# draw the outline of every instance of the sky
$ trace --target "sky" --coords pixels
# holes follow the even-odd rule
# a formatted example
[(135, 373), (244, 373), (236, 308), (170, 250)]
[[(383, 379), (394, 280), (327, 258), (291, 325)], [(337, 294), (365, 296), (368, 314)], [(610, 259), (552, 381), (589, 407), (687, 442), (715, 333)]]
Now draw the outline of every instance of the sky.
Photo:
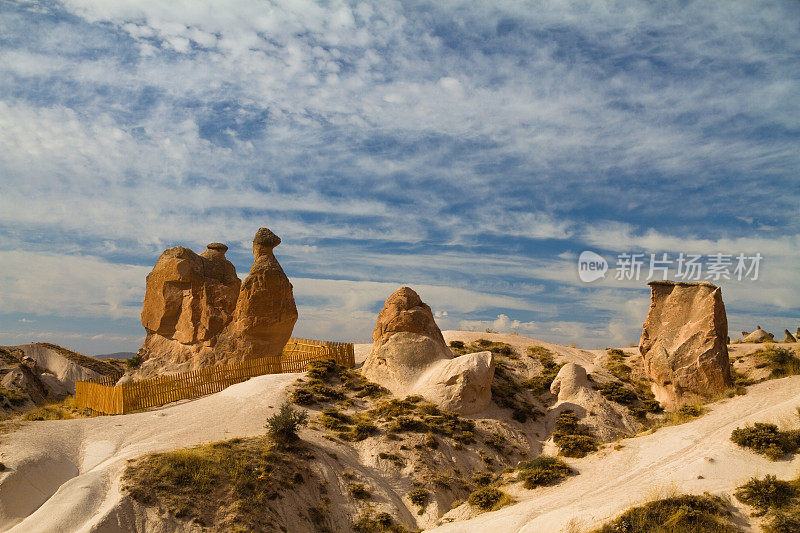
[[(795, 1), (665, 2), (384, 1), (358, 2), (155, 0), (76, 0), (23, 2), (0, 0), (0, 345), (48, 340), (90, 354), (137, 350), (145, 334), (139, 318), (147, 274), (164, 248), (181, 245), (201, 252), (209, 242), (223, 242), (242, 279), (252, 265), (251, 241), (258, 227), (268, 227), (284, 240), (275, 253), (293, 284), (300, 315), (294, 336), (367, 342), (385, 297), (402, 285), (412, 286), (431, 306), (442, 329), (490, 329), (591, 348), (637, 343), (649, 304), (648, 274), (651, 255), (673, 261), (665, 276), (676, 280), (678, 255), (699, 254), (705, 280), (714, 254), (723, 254), (721, 278), (707, 278), (722, 288), (732, 338), (759, 325), (777, 334), (800, 327), (800, 3)], [(578, 258), (583, 251), (597, 252), (609, 265), (604, 277), (587, 283), (579, 277)], [(621, 254), (642, 254), (645, 264), (638, 279), (622, 269)], [(759, 268), (739, 280), (734, 269), (739, 254)]]

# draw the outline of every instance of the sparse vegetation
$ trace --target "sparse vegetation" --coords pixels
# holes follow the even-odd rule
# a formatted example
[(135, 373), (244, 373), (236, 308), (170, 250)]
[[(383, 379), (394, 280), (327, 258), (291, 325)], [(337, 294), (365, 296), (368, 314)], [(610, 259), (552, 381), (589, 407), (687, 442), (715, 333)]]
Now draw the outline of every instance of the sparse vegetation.
[(394, 517), (388, 513), (382, 512), (375, 514), (373, 510), (369, 507), (353, 525), (353, 530), (357, 533), (403, 533), (407, 531), (405, 527), (396, 523)]
[(707, 494), (701, 495), (681, 495), (653, 501), (630, 509), (614, 520), (597, 529), (594, 533), (637, 533), (641, 532), (656, 533), (734, 533), (738, 531), (733, 525), (725, 502), (720, 497)]
[(563, 365), (557, 364), (551, 351), (541, 346), (528, 347), (527, 354), (531, 357), (537, 358), (542, 367), (542, 375), (524, 380), (523, 385), (530, 390), (536, 395), (539, 396), (548, 392), (553, 381)]
[(556, 419), (553, 437), (555, 443), (559, 448), (559, 452), (562, 456), (580, 458), (597, 449), (597, 443), (595, 438), (588, 429), (579, 424), (576, 414), (571, 410), (565, 410)]
[(607, 349), (607, 367), (610, 373), (621, 381), (630, 381), (631, 373), (631, 368), (625, 364), (625, 353), (619, 349)]
[(285, 403), (279, 408), (279, 412), (267, 419), (267, 434), (274, 443), (281, 447), (287, 447), (295, 443), (299, 438), (297, 431), (308, 423), (308, 413), (303, 410), (296, 410), (289, 403)]
[(110, 376), (122, 373), (121, 370), (110, 363), (72, 351), (60, 346), (50, 343), (39, 343), (55, 351), (67, 359), (83, 367), (87, 368), (105, 376)]
[(0, 406), (12, 407), (13, 406), (21, 406), (26, 402), (27, 398), (23, 395), (16, 391), (0, 386)]
[(773, 461), (778, 460), (790, 453), (795, 453), (800, 447), (800, 431), (796, 430), (790, 431), (780, 431), (776, 425), (768, 423), (755, 423), (754, 425), (735, 429), (731, 435), (731, 440), (739, 446), (752, 449), (757, 453), (764, 455)]
[(422, 487), (417, 487), (408, 492), (408, 497), (411, 502), (422, 509), (426, 508), (428, 504), (430, 496), (430, 491)]
[(472, 506), (484, 511), (489, 511), (496, 510), (512, 502), (511, 499), (507, 494), (495, 487), (491, 486), (486, 486), (473, 491), (469, 496), (467, 501)]
[(125, 363), (128, 369), (136, 369), (141, 365), (142, 361), (142, 357), (141, 353), (138, 353), (128, 359)]
[(551, 485), (556, 483), (564, 479), (572, 473), (572, 469), (560, 459), (554, 457), (544, 456), (540, 456), (535, 459), (528, 461), (521, 462), (517, 467), (518, 474), (516, 480), (525, 482), (522, 485), (527, 489), (532, 489), (540, 486)]
[(281, 497), (282, 492), (310, 481), (313, 475), (306, 465), (314, 457), (301, 444), (288, 449), (271, 446), (269, 441), (262, 437), (250, 439), (237, 439), (180, 450), (148, 455), (130, 462), (123, 476), (123, 486), (133, 499), (145, 505), (158, 506), (175, 517), (224, 530), (232, 530), (234, 526), (248, 530), (262, 530), (275, 528), (278, 515), (269, 511), (269, 502)]
[(520, 423), (524, 423), (530, 418), (535, 418), (540, 414), (533, 404), (525, 397), (525, 386), (517, 379), (512, 371), (505, 365), (501, 363), (496, 363), (494, 377), (492, 384), (492, 399), (500, 406), (512, 410), (512, 418)]
[(623, 405), (632, 405), (638, 398), (637, 394), (632, 390), (626, 387), (620, 381), (611, 381), (598, 387), (598, 391), (607, 399)]
[(295, 389), (290, 396), (290, 400), (295, 404), (307, 406), (348, 400), (348, 394), (352, 394), (356, 398), (377, 398), (387, 393), (384, 388), (365, 379), (359, 372), (346, 368), (332, 359), (310, 362), (307, 369), (308, 381), (298, 379)]
[(756, 511), (755, 516), (761, 516), (768, 512), (772, 508), (777, 509), (785, 507), (797, 496), (798, 492), (796, 486), (792, 483), (787, 481), (779, 480), (773, 475), (767, 475), (763, 479), (753, 478), (743, 485), (737, 488), (735, 495), (739, 501), (753, 507)]
[(766, 533), (794, 533), (800, 530), (800, 479), (789, 481), (778, 480), (775, 476), (767, 475), (764, 479), (752, 478), (736, 490), (735, 495), (738, 500), (754, 508), (753, 516), (764, 516), (761, 528)]
[(371, 498), (371, 491), (362, 483), (357, 483), (353, 482), (348, 485), (348, 493), (354, 498), (360, 500), (366, 500)]
[(798, 359), (796, 350), (784, 347), (780, 347), (768, 342), (768, 344), (748, 356), (757, 361), (756, 368), (770, 368), (770, 378), (778, 378), (787, 376), (800, 374), (800, 359)]
[(423, 401), (422, 397), (416, 396), (410, 396), (401, 400), (397, 399), (383, 400), (373, 409), (364, 415), (371, 420), (380, 421), (388, 426), (387, 431), (391, 433), (416, 432), (421, 433), (430, 433), (448, 437), (461, 444), (470, 444), (475, 441), (474, 434), (475, 424), (473, 420), (460, 417), (454, 413), (443, 411), (431, 403)]

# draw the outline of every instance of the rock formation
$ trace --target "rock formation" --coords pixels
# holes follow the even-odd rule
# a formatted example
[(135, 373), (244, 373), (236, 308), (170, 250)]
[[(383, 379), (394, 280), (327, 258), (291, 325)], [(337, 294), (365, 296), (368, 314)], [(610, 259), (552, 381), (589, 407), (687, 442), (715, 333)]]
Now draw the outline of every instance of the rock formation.
[[(573, 410), (582, 419), (582, 423), (592, 427), (596, 434), (603, 440), (611, 440), (637, 432), (639, 426), (634, 416), (627, 410), (603, 397), (590, 380), (584, 367), (575, 363), (566, 363), (561, 368), (554, 379), (550, 387), (550, 392), (557, 397), (557, 401), (548, 412), (548, 416), (553, 420), (562, 412), (567, 409)], [(557, 449), (553, 449), (551, 453), (557, 453)]]
[(266, 228), (261, 228), (256, 235), (253, 246), (255, 261), (244, 283), (237, 277), (235, 267), (225, 256), (227, 245), (212, 242), (200, 255), (185, 247), (173, 247), (163, 252), (147, 279), (141, 319), (148, 335), (139, 351), (144, 361), (134, 376), (138, 379), (163, 373), (196, 369), (205, 366), (279, 354), (290, 336), (298, 315), (293, 297), (291, 284), (271, 251), (281, 240)]
[(786, 329), (785, 332), (785, 337), (784, 342), (791, 343), (797, 342), (797, 339), (792, 335), (788, 329)]
[(727, 336), (727, 319), (720, 289), (709, 282), (680, 283), (669, 281), (655, 281), (648, 284), (651, 288), (651, 302), (639, 344), (646, 372), (657, 400), (667, 409), (675, 409), (694, 397), (709, 397), (717, 395), (732, 385), (726, 340)]
[(770, 341), (774, 340), (774, 335), (765, 331), (758, 325), (756, 330), (753, 332), (743, 336), (743, 342), (748, 343), (761, 343), (766, 341)]
[(218, 359), (223, 363), (237, 360), (279, 355), (291, 335), (298, 316), (291, 283), (273, 254), (273, 249), (280, 244), (281, 239), (267, 228), (259, 228), (253, 242), (253, 251), (255, 258), (249, 274), (242, 284), (235, 307), (235, 311), (232, 322), (221, 337)]
[(486, 352), (475, 353), (453, 358), (435, 321), (430, 307), (421, 300), (417, 293), (407, 287), (402, 287), (389, 296), (379, 314), (373, 334), (373, 347), (362, 368), (363, 376), (385, 387), (398, 397), (418, 393), (441, 408), (465, 414), (475, 413), (487, 408), (491, 400), (491, 383), (494, 372), (493, 354)]

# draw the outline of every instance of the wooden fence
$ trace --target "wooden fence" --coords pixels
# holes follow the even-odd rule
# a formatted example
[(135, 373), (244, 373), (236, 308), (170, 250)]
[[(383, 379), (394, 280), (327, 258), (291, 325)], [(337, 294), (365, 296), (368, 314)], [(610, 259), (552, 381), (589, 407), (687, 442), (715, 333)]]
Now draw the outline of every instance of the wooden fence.
[(111, 376), (104, 378), (99, 382), (76, 382), (76, 403), (79, 408), (87, 408), (101, 414), (122, 414), (158, 406), (184, 399), (191, 399), (221, 391), (229, 386), (259, 375), (305, 371), (311, 361), (332, 359), (349, 368), (355, 365), (353, 344), (292, 338), (287, 343), (281, 355), (203, 368), (198, 370), (173, 374), (114, 386)]

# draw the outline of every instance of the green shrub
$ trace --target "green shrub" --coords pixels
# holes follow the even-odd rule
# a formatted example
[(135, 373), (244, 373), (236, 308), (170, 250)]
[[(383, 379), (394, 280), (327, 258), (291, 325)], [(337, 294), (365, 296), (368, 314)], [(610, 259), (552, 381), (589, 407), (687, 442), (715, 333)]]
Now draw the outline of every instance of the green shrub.
[(730, 514), (724, 501), (720, 497), (707, 494), (701, 495), (682, 495), (654, 501), (630, 509), (617, 518), (598, 529), (596, 533), (710, 533), (734, 533), (738, 531), (731, 522)]
[(23, 405), (26, 401), (26, 397), (16, 391), (8, 389), (4, 387), (0, 386), (0, 403), (7, 403), (13, 406), (18, 406)]
[(496, 509), (500, 507), (509, 500), (508, 496), (500, 490), (491, 486), (486, 486), (473, 491), (468, 498), (468, 503), (472, 506), (484, 511), (488, 511)]
[(800, 374), (800, 359), (798, 359), (796, 351), (788, 348), (775, 346), (774, 344), (770, 344), (752, 353), (749, 357), (753, 358), (759, 361), (756, 367), (767, 367), (771, 369), (770, 377), (776, 378), (791, 375), (796, 375)]
[(274, 443), (280, 446), (286, 446), (295, 442), (299, 439), (297, 432), (301, 427), (307, 425), (308, 419), (308, 413), (303, 410), (295, 410), (289, 403), (285, 403), (280, 406), (279, 412), (267, 419), (267, 434)]
[(369, 499), (371, 496), (371, 492), (364, 484), (360, 483), (350, 483), (348, 486), (348, 491), (351, 496), (356, 499), (363, 500)]
[(607, 349), (607, 368), (616, 378), (622, 381), (630, 381), (631, 369), (624, 361), (625, 355), (623, 351), (619, 349)]
[(532, 489), (541, 486), (553, 484), (565, 478), (572, 473), (571, 468), (561, 460), (557, 458), (542, 455), (533, 460), (521, 462), (517, 467), (519, 473), (517, 477), (518, 481), (524, 481), (523, 486), (527, 489)]
[(486, 437), (484, 442), (490, 447), (498, 451), (502, 451), (504, 449), (507, 442), (506, 438), (498, 432), (494, 432)]
[(495, 474), (489, 471), (485, 471), (483, 472), (477, 472), (472, 475), (471, 482), (474, 486), (478, 487), (482, 487), (487, 486), (494, 482), (495, 478), (496, 478)]
[(797, 533), (800, 529), (800, 506), (795, 505), (783, 510), (778, 510), (771, 512), (761, 527), (765, 533)]
[(549, 392), (551, 385), (562, 365), (556, 364), (552, 351), (540, 346), (528, 347), (528, 355), (537, 358), (542, 367), (542, 375), (527, 379), (523, 383), (524, 386), (532, 391), (535, 395), (540, 396), (545, 393)]
[(495, 367), (494, 377), (492, 383), (492, 399), (500, 406), (512, 410), (512, 418), (518, 422), (523, 423), (527, 421), (529, 417), (535, 416), (537, 412), (533, 405), (525, 398), (524, 393), (525, 386), (517, 380), (513, 373), (505, 365), (498, 363)]
[(316, 398), (314, 394), (309, 390), (302, 388), (298, 388), (292, 392), (290, 396), (290, 400), (294, 403), (300, 405), (311, 405), (316, 403)]
[(577, 415), (571, 410), (565, 410), (556, 419), (553, 436), (555, 444), (559, 447), (560, 454), (569, 457), (580, 458), (597, 449), (596, 439), (589, 431), (578, 423)]
[(627, 388), (620, 381), (613, 381), (601, 385), (598, 389), (601, 394), (608, 400), (625, 405), (629, 405), (635, 402), (638, 398), (635, 392)]
[(353, 530), (357, 533), (403, 533), (408, 532), (406, 528), (396, 523), (394, 517), (388, 513), (384, 512), (373, 515), (373, 510), (368, 507), (353, 525)]
[(737, 488), (735, 495), (738, 500), (756, 509), (757, 513), (756, 516), (761, 516), (771, 509), (779, 509), (787, 506), (798, 494), (797, 489), (793, 484), (787, 481), (778, 480), (775, 475), (767, 475), (764, 479), (752, 478), (743, 485)]
[(131, 369), (135, 369), (139, 367), (143, 361), (142, 362), (142, 357), (141, 353), (138, 353), (126, 360), (126, 364), (127, 368)]
[(735, 429), (731, 435), (731, 440), (739, 446), (752, 449), (757, 453), (764, 455), (773, 460), (778, 460), (787, 454), (796, 452), (800, 446), (800, 434), (796, 431), (780, 431), (776, 425), (767, 423), (755, 423), (754, 425)]
[(409, 492), (408, 495), (409, 500), (415, 505), (423, 509), (427, 507), (430, 495), (430, 492), (426, 489), (422, 487), (416, 487)]

